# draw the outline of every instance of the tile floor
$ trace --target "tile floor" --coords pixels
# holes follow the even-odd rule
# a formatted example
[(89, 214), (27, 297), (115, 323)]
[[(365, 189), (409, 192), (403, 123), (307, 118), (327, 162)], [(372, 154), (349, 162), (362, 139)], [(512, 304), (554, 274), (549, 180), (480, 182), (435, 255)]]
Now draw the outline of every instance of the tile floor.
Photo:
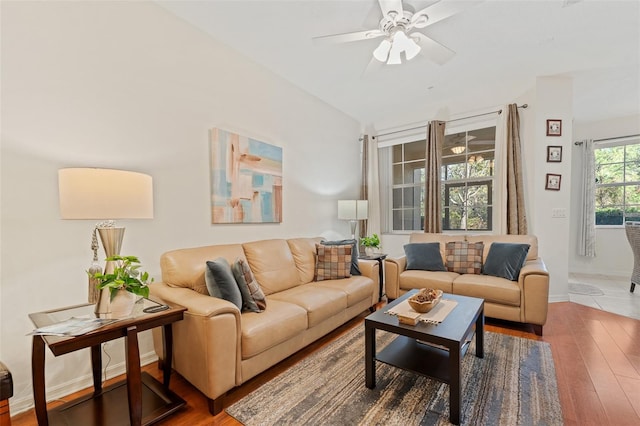
[(602, 310), (622, 315), (633, 318), (640, 319), (640, 286), (637, 285), (634, 293), (630, 293), (630, 278), (599, 275), (577, 274), (570, 274), (569, 279), (569, 284), (574, 283), (589, 284), (597, 287), (605, 294), (601, 295), (586, 295), (569, 293), (569, 298), (571, 302), (577, 303)]

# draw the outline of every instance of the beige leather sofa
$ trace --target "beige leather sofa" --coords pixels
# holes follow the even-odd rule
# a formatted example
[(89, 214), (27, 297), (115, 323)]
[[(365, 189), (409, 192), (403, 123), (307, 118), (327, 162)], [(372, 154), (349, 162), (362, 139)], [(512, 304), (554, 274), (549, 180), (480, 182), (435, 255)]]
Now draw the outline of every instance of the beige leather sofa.
[[(238, 386), (375, 305), (378, 300), (379, 265), (374, 261), (360, 261), (359, 265), (362, 275), (338, 280), (314, 281), (316, 245), (322, 238), (300, 238), (256, 241), (242, 244), (220, 245), (182, 249), (164, 253), (161, 258), (162, 281), (150, 286), (151, 295), (187, 308), (183, 321), (173, 324), (173, 368), (209, 398), (209, 410), (213, 415), (222, 411), (225, 392)], [(223, 257), (230, 263), (245, 257), (266, 296), (267, 306), (265, 312), (242, 312), (231, 302), (209, 296), (205, 281), (206, 261)], [(162, 356), (161, 335), (154, 329), (154, 344), (157, 355)]]
[(446, 246), (447, 242), (464, 240), (472, 242), (484, 242), (483, 265), (492, 242), (523, 243), (530, 245), (525, 264), (522, 268), (517, 281), (512, 281), (495, 276), (476, 274), (459, 274), (454, 272), (442, 271), (406, 270), (406, 256), (385, 259), (385, 278), (386, 294), (389, 299), (395, 299), (410, 290), (427, 287), (440, 289), (447, 293), (451, 293), (485, 299), (485, 316), (512, 321), (532, 324), (536, 334), (541, 335), (543, 326), (546, 322), (548, 306), (549, 274), (543, 261), (538, 254), (537, 237), (530, 235), (454, 235), (432, 233), (412, 233), (410, 237), (410, 243), (427, 243), (436, 242), (440, 243), (440, 252), (446, 266)]

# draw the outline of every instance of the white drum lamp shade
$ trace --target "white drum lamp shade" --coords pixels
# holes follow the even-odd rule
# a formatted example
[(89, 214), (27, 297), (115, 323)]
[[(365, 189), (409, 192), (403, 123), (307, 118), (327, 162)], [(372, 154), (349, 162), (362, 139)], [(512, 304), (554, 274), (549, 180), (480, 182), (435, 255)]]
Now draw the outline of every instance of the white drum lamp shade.
[(352, 239), (355, 239), (356, 228), (358, 221), (367, 219), (368, 215), (368, 200), (338, 200), (338, 218), (342, 220), (349, 220)]

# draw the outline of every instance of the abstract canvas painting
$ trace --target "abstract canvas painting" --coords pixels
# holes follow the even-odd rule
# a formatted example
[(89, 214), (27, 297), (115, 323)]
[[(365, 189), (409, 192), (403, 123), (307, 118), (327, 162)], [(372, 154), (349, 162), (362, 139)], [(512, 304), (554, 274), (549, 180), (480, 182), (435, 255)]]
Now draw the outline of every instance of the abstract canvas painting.
[(213, 127), (210, 132), (211, 200), (212, 224), (231, 223), (282, 223), (282, 148), (246, 136)]

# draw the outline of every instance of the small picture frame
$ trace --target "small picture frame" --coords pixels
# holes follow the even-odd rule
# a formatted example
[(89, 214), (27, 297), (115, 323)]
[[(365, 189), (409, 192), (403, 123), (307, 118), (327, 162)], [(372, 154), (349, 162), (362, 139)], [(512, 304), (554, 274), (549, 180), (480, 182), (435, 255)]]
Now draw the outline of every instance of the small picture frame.
[(562, 134), (562, 121), (559, 119), (548, 119), (546, 120), (547, 126), (546, 135), (549, 136), (561, 136)]
[(554, 190), (558, 191), (560, 190), (561, 182), (561, 175), (557, 174), (546, 174), (546, 184), (545, 189), (548, 190)]
[(547, 162), (561, 162), (562, 160), (562, 146), (547, 146)]

